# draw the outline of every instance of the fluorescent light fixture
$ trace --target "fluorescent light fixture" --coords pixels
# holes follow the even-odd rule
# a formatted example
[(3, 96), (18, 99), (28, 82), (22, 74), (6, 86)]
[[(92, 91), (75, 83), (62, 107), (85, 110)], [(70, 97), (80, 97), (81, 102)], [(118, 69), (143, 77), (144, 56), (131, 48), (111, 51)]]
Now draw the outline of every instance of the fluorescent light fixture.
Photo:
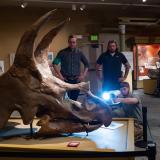
[(70, 16), (68, 19), (69, 23), (71, 20)]
[(85, 6), (84, 4), (80, 6), (80, 10), (82, 11), (86, 8), (86, 4)]
[(28, 4), (27, 2), (23, 2), (22, 0), (21, 7), (22, 8), (26, 8)]

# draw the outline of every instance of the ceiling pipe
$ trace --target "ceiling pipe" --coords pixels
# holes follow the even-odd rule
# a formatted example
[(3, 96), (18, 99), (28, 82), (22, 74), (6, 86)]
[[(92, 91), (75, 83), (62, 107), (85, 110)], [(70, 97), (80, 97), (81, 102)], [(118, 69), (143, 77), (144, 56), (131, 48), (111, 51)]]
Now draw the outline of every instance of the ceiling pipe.
[(68, 1), (56, 0), (58, 1), (52, 0), (25, 0), (28, 2), (39, 2), (46, 3), (50, 3), (63, 4), (61, 3), (66, 4), (74, 4), (72, 3), (76, 4), (80, 4), (91, 5), (104, 5), (108, 6), (106, 5), (111, 6), (127, 6), (142, 7), (149, 7), (156, 8), (160, 8), (160, 5), (158, 5), (154, 4), (156, 5), (144, 4), (128, 3), (117, 3), (101, 2), (93, 2), (77, 1), (78, 2), (74, 1)]
[(160, 19), (154, 18), (137, 18), (133, 17), (135, 18), (131, 17), (120, 17), (118, 18), (120, 22), (118, 23), (121, 24), (129, 25), (140, 26), (148, 26), (159, 25), (160, 21)]

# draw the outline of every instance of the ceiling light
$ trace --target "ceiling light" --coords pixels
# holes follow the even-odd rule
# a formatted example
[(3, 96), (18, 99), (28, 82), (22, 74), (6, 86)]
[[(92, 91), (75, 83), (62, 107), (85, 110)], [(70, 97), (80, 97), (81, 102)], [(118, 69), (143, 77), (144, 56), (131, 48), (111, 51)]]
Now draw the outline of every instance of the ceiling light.
[(72, 10), (75, 11), (76, 11), (77, 7), (76, 8), (76, 4), (72, 4)]
[(81, 12), (82, 11), (86, 8), (86, 5), (81, 5), (80, 8)]
[(28, 4), (27, 2), (22, 2), (21, 4), (21, 8), (26, 8)]
[(142, 0), (143, 4), (144, 3), (148, 0)]

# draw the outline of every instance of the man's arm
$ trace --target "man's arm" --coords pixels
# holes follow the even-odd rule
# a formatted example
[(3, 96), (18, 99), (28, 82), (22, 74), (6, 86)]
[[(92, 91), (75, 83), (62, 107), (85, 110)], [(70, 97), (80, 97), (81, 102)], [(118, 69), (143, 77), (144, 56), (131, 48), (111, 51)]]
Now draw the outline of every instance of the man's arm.
[(121, 61), (125, 68), (125, 72), (123, 77), (119, 78), (119, 81), (122, 82), (127, 79), (128, 74), (131, 67), (127, 59), (123, 53), (120, 53), (121, 57)]
[(114, 100), (116, 103), (121, 102), (119, 103), (131, 104), (135, 104), (139, 103), (138, 99), (133, 97), (131, 98), (117, 98)]
[(85, 78), (88, 72), (88, 68), (86, 67), (84, 70), (84, 72), (82, 74), (84, 77)]
[(102, 69), (102, 65), (104, 58), (104, 54), (102, 53), (98, 58), (96, 64), (96, 71), (97, 77), (100, 79), (98, 80), (103, 80), (103, 74)]
[(84, 55), (85, 54), (81, 53), (81, 62), (83, 63), (84, 67), (84, 71), (82, 72), (81, 73), (79, 77), (79, 81), (85, 80), (84, 79), (86, 76), (88, 72), (89, 67), (89, 63), (87, 59)]
[(58, 78), (64, 81), (64, 78), (61, 73), (60, 70), (59, 66), (55, 64), (53, 64), (53, 67), (56, 73)]
[(128, 75), (129, 71), (131, 67), (129, 63), (128, 62), (124, 64), (125, 68), (125, 72), (124, 77), (126, 79)]
[(60, 71), (59, 65), (61, 61), (61, 57), (60, 59), (61, 55), (61, 52), (59, 52), (53, 62), (52, 61), (53, 67), (56, 73), (58, 78), (64, 81), (64, 77), (62, 75)]

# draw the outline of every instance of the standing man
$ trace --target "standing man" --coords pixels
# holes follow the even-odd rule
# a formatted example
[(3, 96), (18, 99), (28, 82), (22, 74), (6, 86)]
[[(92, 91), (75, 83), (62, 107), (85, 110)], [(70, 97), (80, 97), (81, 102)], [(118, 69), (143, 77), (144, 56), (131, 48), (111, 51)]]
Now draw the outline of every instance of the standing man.
[[(57, 55), (53, 62), (53, 66), (58, 77), (59, 78), (64, 81), (71, 84), (75, 84), (80, 82), (83, 81), (88, 71), (89, 65), (88, 61), (84, 55), (77, 47), (77, 40), (76, 36), (72, 35), (70, 35), (68, 39), (68, 47), (64, 49), (61, 50)], [(78, 90), (70, 90), (72, 91), (68, 91), (68, 97), (73, 100), (77, 100), (78, 96), (80, 91)], [(81, 72), (81, 62), (82, 62), (84, 66), (84, 70), (85, 71)], [(60, 70), (58, 66), (58, 65), (60, 64)]]
[[(117, 45), (116, 41), (112, 40), (111, 39), (108, 43), (107, 51), (101, 54), (98, 59), (96, 67), (97, 75), (102, 82), (102, 87), (103, 91), (118, 90), (119, 90), (120, 84), (120, 82), (123, 82), (127, 77), (129, 72), (130, 66), (130, 65), (128, 62), (128, 61), (124, 55), (118, 51)], [(122, 64), (123, 64), (125, 68), (125, 72), (123, 76), (121, 70)]]

